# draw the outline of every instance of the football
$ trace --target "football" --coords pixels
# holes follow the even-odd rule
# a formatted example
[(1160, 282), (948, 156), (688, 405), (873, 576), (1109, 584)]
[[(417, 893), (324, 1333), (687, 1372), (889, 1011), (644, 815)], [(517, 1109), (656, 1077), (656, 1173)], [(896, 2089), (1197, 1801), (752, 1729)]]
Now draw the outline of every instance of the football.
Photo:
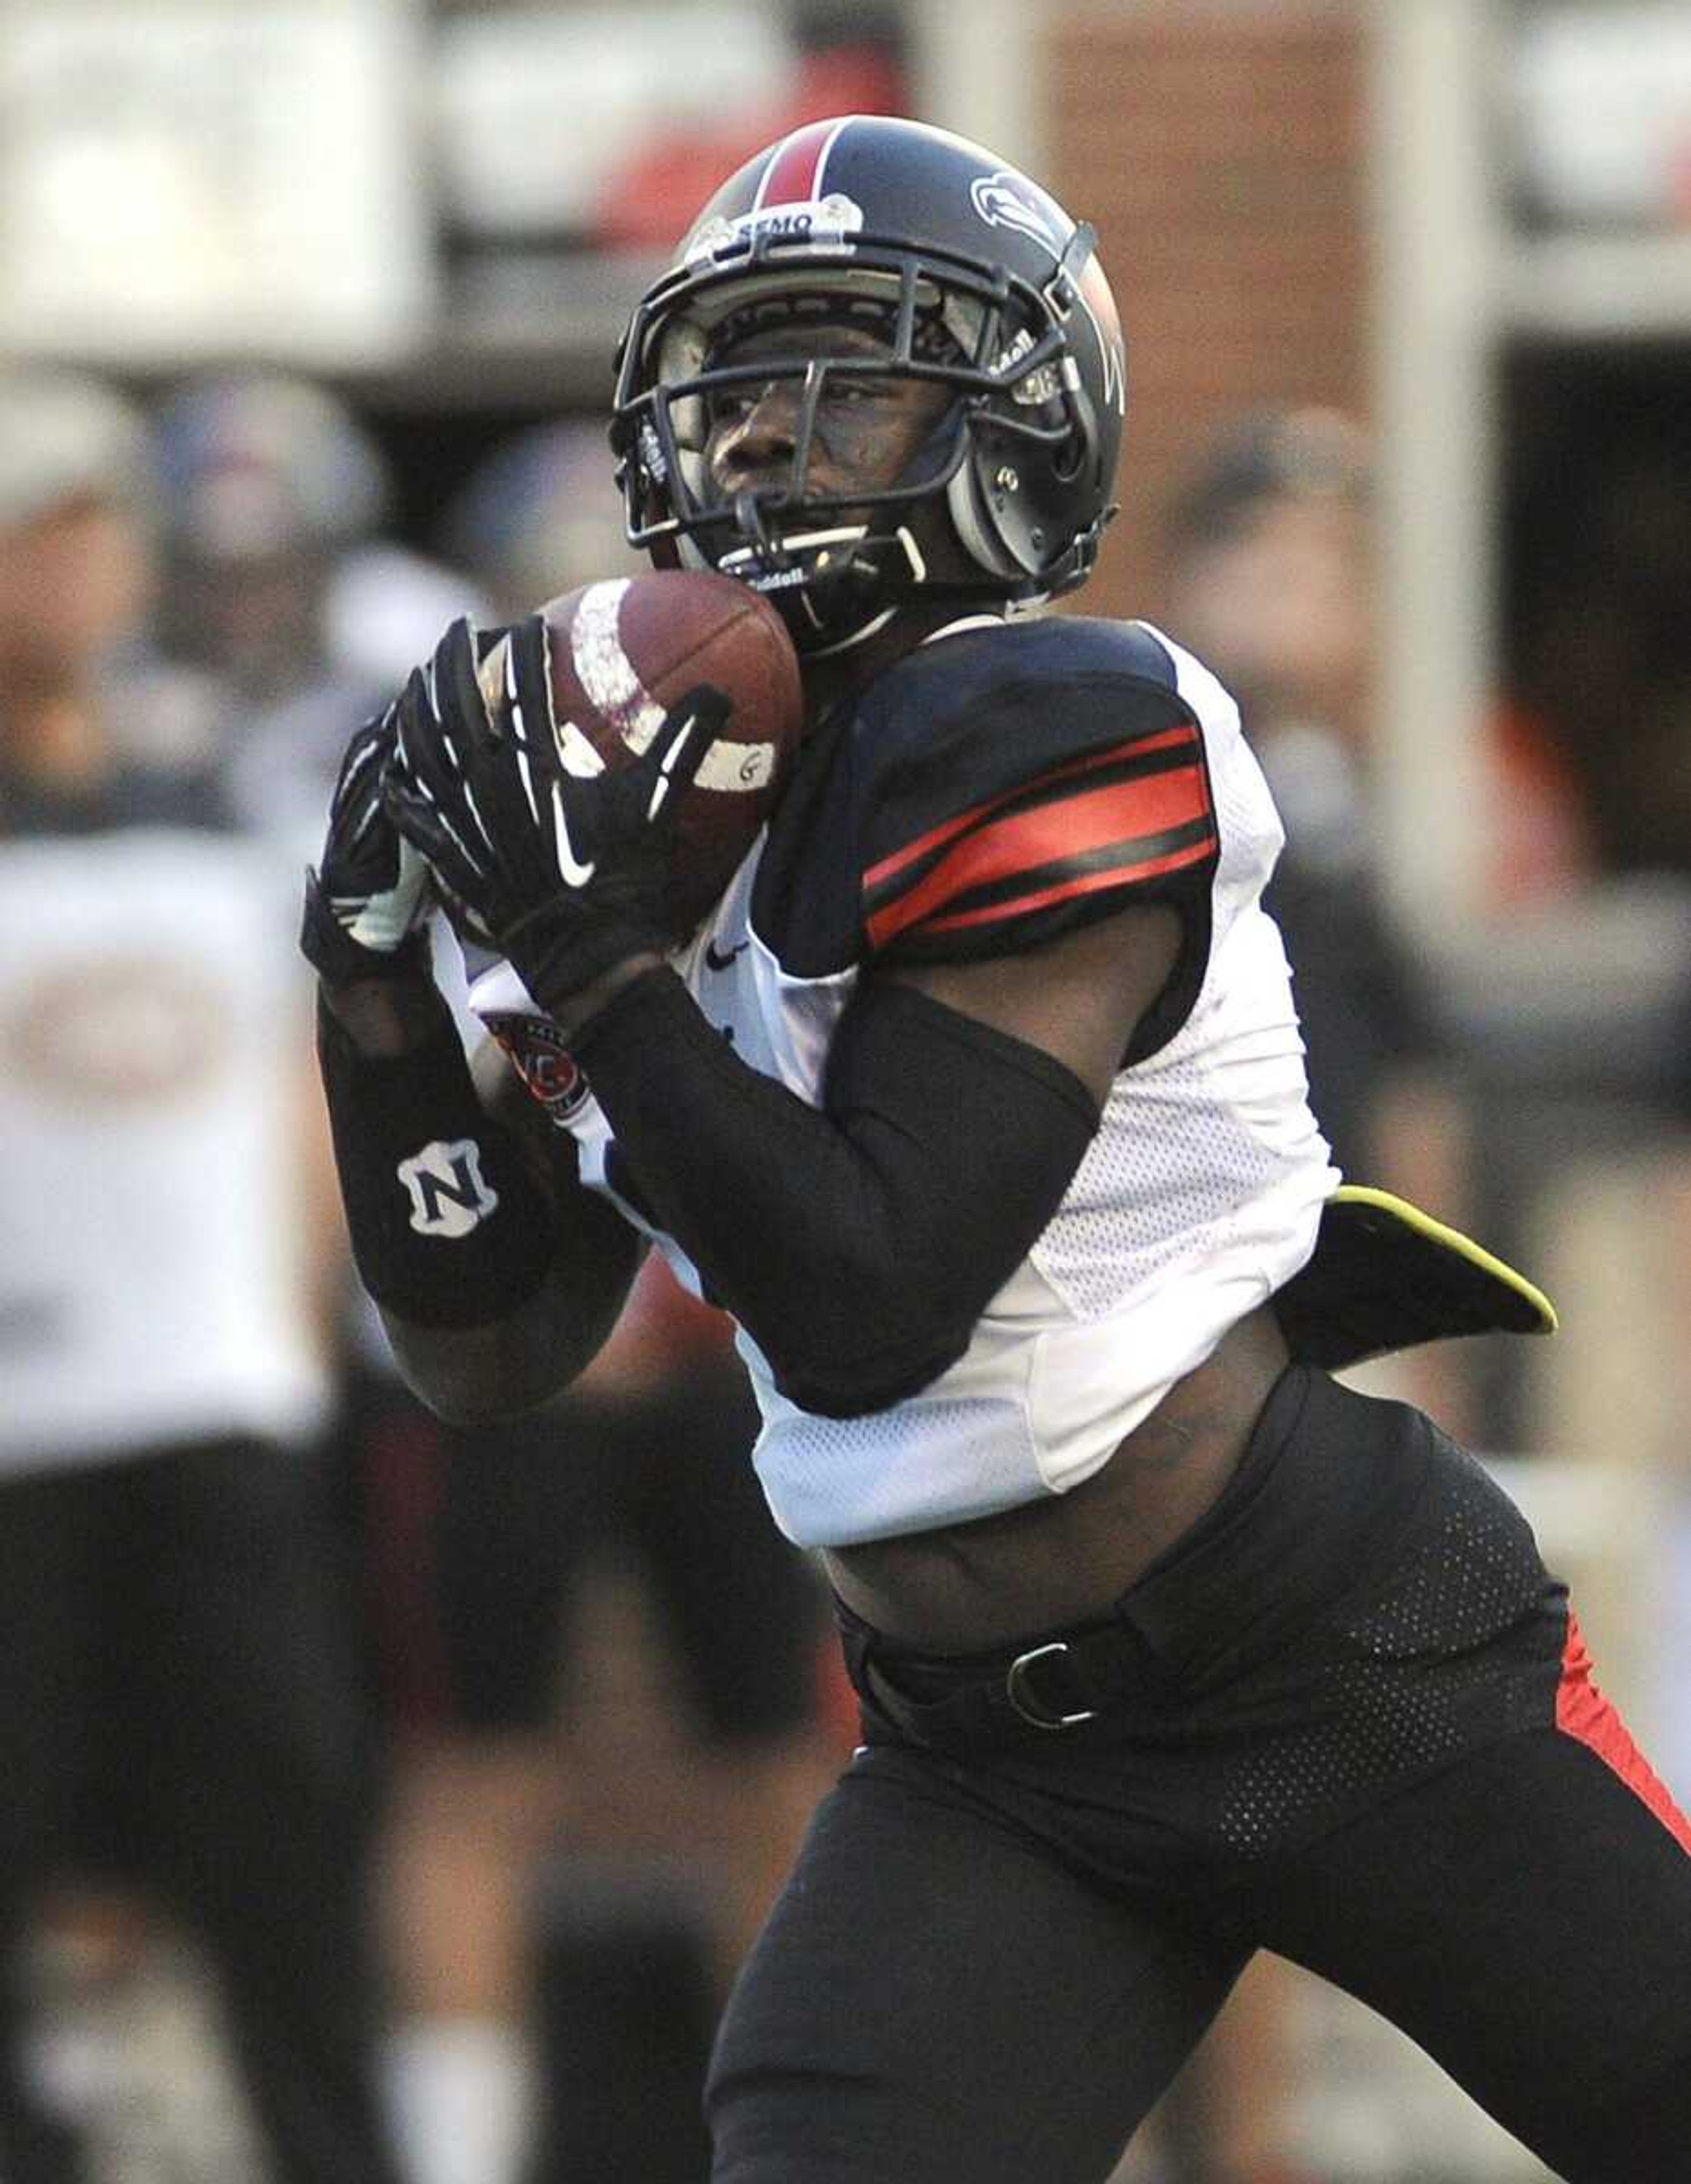
[(541, 610), (550, 633), (552, 692), (561, 739), (574, 727), (609, 768), (626, 764), (646, 749), (672, 704), (700, 682), (712, 684), (732, 702), (733, 712), (684, 797), (676, 825), (672, 889), (676, 939), (691, 935), (715, 904), (755, 840), (780, 791), (800, 738), (804, 704), (797, 655), (780, 616), (767, 600), (734, 579), (709, 571), (657, 571), (585, 584), (550, 602)]

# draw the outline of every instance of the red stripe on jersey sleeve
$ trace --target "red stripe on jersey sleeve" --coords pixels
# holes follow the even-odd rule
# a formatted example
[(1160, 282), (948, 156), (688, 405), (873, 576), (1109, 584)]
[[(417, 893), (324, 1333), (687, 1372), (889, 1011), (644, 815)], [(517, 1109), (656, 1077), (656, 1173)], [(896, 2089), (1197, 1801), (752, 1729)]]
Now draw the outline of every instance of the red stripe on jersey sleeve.
[[(868, 920), (869, 938), (879, 947), (918, 923), (940, 923), (948, 904), (974, 889), (1034, 875), (1069, 860), (1119, 846), (1120, 855), (1106, 868), (1054, 883), (1060, 890), (1076, 894), (1138, 882), (1203, 858), (1214, 844), (1213, 826), (1201, 840), (1169, 851), (1147, 854), (1152, 839), (1210, 818), (1210, 804), (1204, 770), (1196, 763), (1076, 794), (988, 822), (957, 844), (924, 878)], [(1007, 904), (999, 904), (990, 913), (1003, 918), (1012, 914)]]
[(1691, 1854), (1691, 1821), (1678, 1809), (1671, 1796), (1638, 1750), (1620, 1714), (1592, 1680), (1592, 1662), (1576, 1616), (1570, 1611), (1556, 1708), (1556, 1728), (1589, 1747), (1632, 1790), (1687, 1852)]
[(1204, 840), (1128, 867), (1116, 867), (1079, 875), (1072, 879), (969, 911), (927, 918), (921, 922), (924, 933), (959, 930), (1013, 918), (1091, 893), (1142, 882), (1203, 862), (1213, 854), (1214, 840)]
[(869, 892), (912, 862), (978, 822), (990, 812), (1037, 788), (1117, 763), (1128, 757), (1137, 757), (1184, 745), (1197, 746), (1198, 738), (1196, 727), (1183, 724), (1158, 734), (1102, 751), (1057, 767), (1035, 783), (1020, 784), (934, 827), (900, 850), (879, 861), (863, 873), (863, 888)]

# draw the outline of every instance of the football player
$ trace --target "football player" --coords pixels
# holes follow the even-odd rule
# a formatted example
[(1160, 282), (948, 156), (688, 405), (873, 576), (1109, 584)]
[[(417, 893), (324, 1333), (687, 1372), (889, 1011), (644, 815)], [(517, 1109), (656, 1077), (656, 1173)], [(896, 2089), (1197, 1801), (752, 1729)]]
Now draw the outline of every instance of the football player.
[[(708, 698), (677, 708), (637, 765), (583, 782), (557, 756), (541, 625), (518, 625), (502, 696), (477, 685), (476, 632), (455, 627), (350, 770), (307, 911), (306, 944), (324, 978), (321, 1052), (354, 1244), (410, 1375), (438, 1407), (469, 1416), (544, 1399), (593, 1356), (647, 1241), (734, 1316), (762, 1412), (756, 1466), (778, 1524), (823, 1561), (862, 1711), (863, 1744), (828, 1799), (726, 2013), (708, 2087), (718, 2184), (1098, 2184), (1258, 1947), (1307, 1964), (1404, 2026), (1513, 2132), (1574, 2184), (1679, 2179), (1691, 2144), (1691, 1832), (1596, 1689), (1570, 1607), (1511, 1502), (1424, 1414), (1348, 1390), (1335, 1368), (1430, 1337), (1554, 1323), (1532, 1284), (1420, 1212), (1339, 1178), (1309, 1106), (1284, 950), (1261, 901), (1281, 830), (1230, 697), (1196, 658), (1151, 627), (1038, 613), (1086, 578), (1110, 515), (1126, 398), (1124, 343), (1091, 231), (993, 153), (911, 121), (848, 117), (787, 136), (725, 182), (631, 320), (611, 424), (633, 538), (661, 565), (726, 570), (780, 603), (806, 663), (807, 739), (774, 817), (697, 937), (678, 950), (661, 936), (666, 833), (711, 721)], [(487, 999), (544, 1016), (586, 1075), (544, 1178), (478, 1103), (410, 938), (421, 854), (506, 956)]]

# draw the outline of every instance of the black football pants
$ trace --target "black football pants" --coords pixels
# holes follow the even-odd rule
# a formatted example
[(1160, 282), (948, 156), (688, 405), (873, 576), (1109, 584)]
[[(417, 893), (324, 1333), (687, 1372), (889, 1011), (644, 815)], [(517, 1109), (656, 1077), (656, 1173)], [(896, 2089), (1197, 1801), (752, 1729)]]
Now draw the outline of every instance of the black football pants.
[[(1683, 2184), (1691, 2175), (1691, 1833), (1595, 1690), (1560, 1588), (1545, 1575), (1526, 1524), (1481, 1470), (1417, 1415), (1295, 1372), (1283, 1380), (1224, 1502), (1118, 1610), (1147, 1636), (1144, 1675), (1097, 1719), (1066, 1731), (1037, 1728), (1001, 1703), (1003, 1660), (947, 1663), (901, 1656), (845, 1618), (868, 1741), (821, 1809), (780, 1905), (743, 1974), (720, 2033), (709, 2093), (717, 2184), (1099, 2184), (1213, 2017), (1252, 1950), (1266, 1947), (1336, 1982), (1399, 2025), (1568, 2184)], [(1385, 1502), (1399, 1511), (1382, 1542), (1367, 1513)], [(1311, 1540), (1331, 1549), (1324, 1585)]]

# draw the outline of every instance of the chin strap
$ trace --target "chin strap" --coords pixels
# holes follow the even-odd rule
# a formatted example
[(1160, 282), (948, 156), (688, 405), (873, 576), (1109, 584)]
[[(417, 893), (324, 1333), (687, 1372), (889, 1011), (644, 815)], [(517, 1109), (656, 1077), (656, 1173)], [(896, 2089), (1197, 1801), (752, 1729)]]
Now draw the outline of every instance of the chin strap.
[(895, 603), (885, 607), (860, 627), (842, 636), (832, 637), (826, 642), (816, 642), (817, 632), (812, 632), (804, 639), (795, 639), (802, 658), (809, 662), (829, 659), (852, 649), (877, 635), (891, 622), (901, 609)]
[[(981, 579), (938, 580), (932, 576), (921, 543), (907, 525), (889, 532), (871, 532), (864, 524), (785, 535), (772, 534), (760, 523), (758, 541), (726, 554), (716, 566), (767, 598), (780, 614), (802, 658), (809, 661), (834, 657), (877, 636), (900, 613), (918, 604), (949, 604), (1000, 613), (1038, 604), (1043, 593), (1019, 597), (1003, 584)], [(836, 566), (828, 566), (831, 552), (840, 554)]]

